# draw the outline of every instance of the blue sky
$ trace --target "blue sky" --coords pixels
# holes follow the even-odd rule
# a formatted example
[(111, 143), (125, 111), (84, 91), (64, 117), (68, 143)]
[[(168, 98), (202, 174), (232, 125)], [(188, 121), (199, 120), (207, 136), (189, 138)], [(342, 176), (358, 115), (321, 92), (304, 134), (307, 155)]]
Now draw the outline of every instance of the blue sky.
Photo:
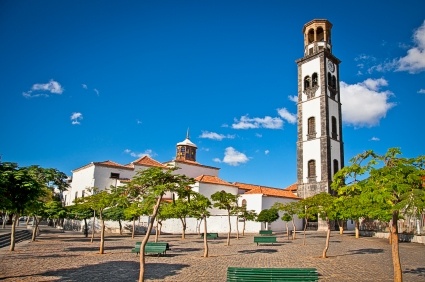
[(321, 7), (316, 1), (240, 1), (20, 1), (2, 0), (0, 4), (0, 133), (0, 154), (3, 161), (13, 161), (22, 166), (37, 164), (44, 167), (54, 167), (71, 176), (71, 170), (92, 162), (108, 160), (126, 164), (145, 154), (161, 162), (173, 160), (176, 143), (183, 141), (189, 128), (191, 141), (198, 146), (197, 161), (205, 165), (219, 167), (221, 179), (275, 187), (285, 187), (296, 182), (296, 155), (297, 127), (296, 123), (297, 67), (295, 61), (303, 56), (303, 25), (314, 18), (326, 18), (333, 24), (332, 34), (333, 54), (340, 59), (341, 95), (346, 166), (351, 157), (370, 148), (384, 154), (389, 147), (400, 147), (405, 157), (424, 155), (425, 127), (423, 123), (425, 96), (425, 2), (421, 1), (363, 1), (325, 1)]

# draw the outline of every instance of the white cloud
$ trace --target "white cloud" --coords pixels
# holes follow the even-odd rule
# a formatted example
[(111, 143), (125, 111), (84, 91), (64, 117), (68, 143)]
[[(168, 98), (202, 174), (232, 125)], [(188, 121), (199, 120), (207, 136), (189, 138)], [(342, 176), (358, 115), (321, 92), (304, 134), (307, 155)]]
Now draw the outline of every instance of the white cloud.
[(283, 123), (282, 119), (278, 118), (273, 118), (269, 116), (265, 116), (264, 118), (250, 118), (246, 115), (240, 118), (240, 120), (234, 119), (234, 123), (232, 124), (232, 128), (235, 129), (244, 129), (261, 128), (276, 129), (280, 129), (283, 127)]
[(142, 121), (141, 121), (137, 119), (136, 122), (138, 124), (142, 124)]
[(84, 89), (88, 89), (87, 85), (86, 84), (82, 84), (82, 88)]
[(288, 98), (290, 101), (297, 103), (298, 101), (298, 96), (293, 95), (295, 96), (289, 95)]
[(417, 29), (415, 31), (413, 35), (414, 46), (407, 51), (407, 55), (397, 60), (397, 66), (396, 71), (407, 71), (410, 73), (417, 73), (425, 70), (425, 20), (422, 25)]
[(379, 141), (381, 140), (377, 137), (373, 137), (369, 140), (372, 141)]
[(425, 89), (421, 89), (416, 93), (425, 94)]
[(99, 92), (100, 93), (98, 89), (95, 88), (94, 91), (95, 92), (97, 96), (99, 96)]
[(391, 96), (393, 96), (393, 93), (389, 91), (381, 91), (380, 87), (389, 85), (385, 79), (368, 79), (363, 82), (351, 85), (344, 82), (340, 82), (341, 92), (341, 97), (343, 121), (345, 123), (357, 127), (371, 127), (379, 124), (379, 121), (386, 116), (386, 113), (396, 104), (388, 101)]
[(293, 114), (289, 112), (286, 108), (280, 108), (282, 109), (277, 109), (278, 114), (285, 120), (289, 123), (293, 124), (296, 123), (297, 119), (297, 118), (296, 114)]
[(233, 147), (227, 147), (225, 150), (225, 155), (222, 161), (222, 162), (232, 166), (237, 166), (244, 163), (248, 162), (248, 157), (244, 154), (235, 150)]
[(219, 163), (221, 163), (221, 160), (218, 158), (214, 158), (213, 161)]
[(259, 138), (262, 138), (262, 134), (256, 133), (255, 136)]
[(71, 123), (74, 125), (79, 125), (81, 120), (83, 119), (83, 117), (82, 113), (78, 112), (74, 112), (74, 114), (73, 112), (70, 118), (71, 119)]
[(221, 140), (226, 138), (230, 139), (234, 139), (235, 137), (235, 135), (226, 135), (220, 134), (213, 132), (203, 131), (201, 135), (198, 137), (203, 138), (209, 139), (216, 140), (222, 141)]
[(22, 93), (24, 97), (28, 98), (41, 97), (49, 97), (49, 93), (52, 94), (62, 94), (64, 90), (62, 86), (61, 86), (59, 82), (52, 80), (51, 80), (47, 83), (37, 83), (33, 85), (29, 91), (25, 92)]
[(157, 155), (150, 149), (144, 150), (146, 151), (142, 153), (138, 153), (133, 151), (129, 149), (125, 149), (124, 152), (124, 153), (128, 154), (133, 157), (136, 158), (145, 157), (143, 156), (148, 156), (152, 158), (153, 157)]
[(268, 155), (270, 151), (269, 150), (265, 150), (264, 154), (265, 152), (265, 155)]

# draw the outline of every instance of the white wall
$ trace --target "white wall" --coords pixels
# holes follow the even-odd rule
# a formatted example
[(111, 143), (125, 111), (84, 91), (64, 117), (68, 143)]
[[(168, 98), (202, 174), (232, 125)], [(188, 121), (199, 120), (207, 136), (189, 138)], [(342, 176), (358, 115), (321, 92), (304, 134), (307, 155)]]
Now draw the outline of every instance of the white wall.
[(185, 175), (189, 177), (195, 178), (201, 175), (205, 175), (218, 176), (219, 169), (200, 165), (193, 165), (180, 162), (176, 162), (172, 161), (171, 162), (167, 163), (180, 168), (172, 173), (177, 174), (181, 174)]
[[(226, 193), (230, 193), (237, 196), (238, 190), (239, 189), (235, 186), (220, 185), (216, 184), (204, 183), (199, 183), (199, 190), (198, 192), (211, 200), (211, 195), (217, 192), (221, 191), (225, 191)], [(210, 211), (211, 215), (227, 215), (227, 211), (225, 210), (221, 210), (217, 208), (211, 208)]]

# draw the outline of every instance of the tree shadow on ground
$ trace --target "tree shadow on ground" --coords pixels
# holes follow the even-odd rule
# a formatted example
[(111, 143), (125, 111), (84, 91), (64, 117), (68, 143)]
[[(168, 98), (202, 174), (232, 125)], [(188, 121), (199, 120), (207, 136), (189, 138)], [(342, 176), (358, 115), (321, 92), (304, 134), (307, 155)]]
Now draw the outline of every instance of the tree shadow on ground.
[(193, 252), (201, 250), (201, 248), (187, 248), (175, 247), (171, 250), (173, 250), (173, 252)]
[[(93, 265), (87, 265), (82, 267), (61, 269), (39, 273), (31, 275), (19, 275), (6, 277), (2, 277), (2, 279), (18, 279), (30, 276), (45, 279), (44, 281), (51, 280), (48, 278), (59, 279), (55, 281), (106, 281), (111, 282), (134, 281), (138, 281), (140, 266), (138, 262), (118, 261), (112, 261)], [(185, 268), (190, 266), (186, 264), (173, 264), (151, 263), (147, 263), (145, 266), (145, 279), (157, 279), (162, 280), (173, 275)]]
[(421, 277), (425, 277), (425, 268), (421, 267), (414, 269), (408, 269), (404, 271), (403, 272), (403, 273), (416, 274)]
[(275, 249), (257, 249), (255, 250), (246, 250), (238, 251), (238, 253), (247, 254), (264, 253), (275, 253), (278, 251)]
[(350, 250), (348, 255), (352, 255), (365, 254), (374, 254), (383, 253), (384, 251), (383, 249), (379, 249), (365, 248), (367, 249)]
[[(95, 251), (99, 251), (100, 247), (99, 245), (94, 245), (96, 246), (84, 247), (70, 247), (66, 248), (66, 251), (73, 252), (79, 252), (90, 251), (88, 252)], [(126, 252), (131, 252), (130, 247), (126, 246), (107, 246), (107, 244), (105, 244), (104, 249), (105, 252), (113, 250), (123, 250)]]

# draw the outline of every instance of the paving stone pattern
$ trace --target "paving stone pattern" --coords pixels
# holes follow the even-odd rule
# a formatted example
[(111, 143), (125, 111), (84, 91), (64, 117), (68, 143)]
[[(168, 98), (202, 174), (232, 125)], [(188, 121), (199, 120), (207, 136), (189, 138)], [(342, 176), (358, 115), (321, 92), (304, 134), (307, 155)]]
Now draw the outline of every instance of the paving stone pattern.
[[(203, 241), (199, 235), (190, 234), (183, 241), (180, 235), (161, 235), (159, 240), (168, 242), (171, 248), (165, 256), (147, 255), (146, 261), (145, 281), (226, 281), (226, 271), (228, 266), (241, 267), (313, 267), (318, 269), (320, 281), (393, 281), (393, 275), (391, 255), (391, 247), (386, 239), (364, 237), (357, 239), (351, 234), (332, 233), (327, 259), (320, 258), (325, 244), (325, 232), (309, 232), (306, 238), (306, 245), (303, 245), (303, 235), (298, 233), (296, 240), (288, 240), (284, 234), (277, 234), (277, 244), (256, 245), (253, 241), (254, 234), (247, 234), (238, 241), (232, 233), (230, 246), (226, 246), (226, 234), (219, 234), (221, 238), (209, 241), (209, 258), (203, 258)], [(107, 235), (105, 243), (105, 254), (99, 254), (99, 239), (96, 233), (95, 243), (90, 243), (90, 238), (86, 238), (80, 233), (71, 232), (59, 233), (41, 233), (36, 242), (21, 242), (17, 244), (14, 252), (10, 252), (7, 247), (0, 249), (0, 281), (91, 281), (114, 281), (121, 282), (138, 280), (139, 268), (139, 257), (131, 251), (137, 241), (142, 241), (142, 235), (133, 239), (129, 236)], [(404, 281), (425, 281), (425, 245), (414, 243), (400, 243), (400, 253)], [(151, 235), (150, 240), (155, 239)]]

